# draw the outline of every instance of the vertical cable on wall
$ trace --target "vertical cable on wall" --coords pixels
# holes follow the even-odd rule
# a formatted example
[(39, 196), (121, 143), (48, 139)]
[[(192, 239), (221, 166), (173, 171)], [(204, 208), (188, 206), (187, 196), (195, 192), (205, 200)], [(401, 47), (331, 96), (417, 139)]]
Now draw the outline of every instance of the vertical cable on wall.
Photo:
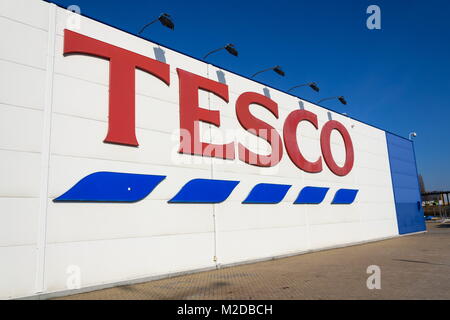
[[(216, 266), (217, 267), (218, 267), (217, 248), (217, 237), (216, 216), (216, 204), (212, 204), (213, 216), (213, 225), (214, 245), (214, 255), (213, 260)], [(211, 179), (214, 179), (214, 175), (213, 158), (210, 158), (211, 164), (210, 166), (211, 170)], [(208, 108), (211, 109), (211, 105), (210, 100), (211, 94), (212, 93), (208, 92)], [(212, 143), (212, 130), (211, 125), (209, 125), (210, 143)], [(211, 64), (207, 64), (207, 78), (210, 79), (209, 73), (210, 65)]]
[(40, 184), (39, 212), (37, 229), (37, 247), (35, 293), (40, 293), (45, 291), (45, 259), (46, 239), (47, 223), (48, 191), (49, 169), (52, 113), (53, 93), (54, 68), (55, 54), (56, 22), (57, 7), (53, 4), (49, 4), (49, 11), (48, 38), (47, 51), (45, 92), (44, 119), (42, 142)]

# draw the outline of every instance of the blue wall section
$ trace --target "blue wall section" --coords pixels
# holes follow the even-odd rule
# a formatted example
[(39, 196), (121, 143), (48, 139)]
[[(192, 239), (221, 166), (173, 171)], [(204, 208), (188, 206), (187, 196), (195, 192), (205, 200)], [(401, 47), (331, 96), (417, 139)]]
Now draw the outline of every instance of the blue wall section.
[(421, 200), (416, 163), (413, 143), (406, 139), (386, 133), (394, 195), (395, 199), (396, 210), (399, 232), (399, 234), (406, 234), (416, 232), (425, 231), (426, 229), (423, 210), (421, 206)]

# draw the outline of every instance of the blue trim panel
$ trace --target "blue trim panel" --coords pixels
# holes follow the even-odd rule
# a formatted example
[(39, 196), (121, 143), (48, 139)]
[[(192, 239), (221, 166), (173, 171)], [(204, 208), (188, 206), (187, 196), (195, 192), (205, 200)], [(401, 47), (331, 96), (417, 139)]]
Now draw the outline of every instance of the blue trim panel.
[(230, 195), (235, 188), (239, 183), (239, 181), (218, 180), (200, 179), (194, 179), (185, 184), (175, 197), (170, 200), (169, 203), (220, 203), (226, 200)]
[(277, 204), (281, 202), (284, 198), (289, 190), (293, 186), (289, 185), (271, 184), (262, 183), (255, 186), (247, 197), (243, 202), (243, 204)]
[(53, 201), (56, 202), (137, 202), (147, 197), (166, 176), (147, 175), (139, 174), (116, 173), (112, 172), (96, 172), (85, 177), (81, 180), (65, 193)]
[(355, 200), (359, 190), (349, 189), (341, 189), (336, 192), (336, 193), (332, 202), (332, 204), (352, 204)]
[(295, 204), (318, 204), (322, 203), (325, 197), (329, 190), (329, 188), (317, 187), (306, 187), (301, 190), (301, 191), (298, 197), (294, 203)]
[(405, 234), (424, 231), (426, 230), (424, 214), (421, 204), (421, 198), (416, 163), (413, 142), (403, 139), (389, 133), (386, 133), (387, 144), (388, 148), (391, 173), (395, 202), (399, 234)]

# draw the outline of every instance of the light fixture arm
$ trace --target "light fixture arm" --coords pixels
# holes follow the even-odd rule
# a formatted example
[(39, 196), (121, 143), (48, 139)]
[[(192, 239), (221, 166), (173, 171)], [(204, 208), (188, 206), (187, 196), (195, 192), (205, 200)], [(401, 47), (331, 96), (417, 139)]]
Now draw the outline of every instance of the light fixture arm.
[(308, 86), (311, 84), (309, 83), (305, 84), (303, 84), (295, 86), (289, 89), (287, 92), (289, 92), (295, 89), (301, 87)]
[(265, 69), (258, 72), (252, 75), (251, 78), (253, 78), (257, 75), (261, 73), (275, 69), (275, 67), (270, 67), (272, 68)]
[(159, 20), (159, 18), (156, 19), (147, 24), (140, 30), (138, 34), (140, 34), (148, 27)]
[(206, 54), (203, 58), (204, 61), (208, 56), (221, 50), (225, 49), (225, 47), (221, 47), (221, 48), (214, 50)]
[(336, 99), (340, 98), (338, 97), (340, 96), (334, 96), (336, 97), (331, 97), (322, 99), (317, 102), (319, 104), (322, 102), (329, 100)]

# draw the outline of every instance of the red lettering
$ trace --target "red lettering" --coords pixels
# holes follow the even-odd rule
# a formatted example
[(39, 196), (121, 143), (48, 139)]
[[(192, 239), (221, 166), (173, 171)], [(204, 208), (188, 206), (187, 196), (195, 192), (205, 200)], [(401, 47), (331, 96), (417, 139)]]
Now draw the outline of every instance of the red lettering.
[(296, 110), (289, 115), (286, 119), (283, 132), (285, 146), (288, 154), (292, 162), (300, 169), (310, 173), (318, 173), (322, 171), (322, 156), (317, 161), (313, 162), (306, 160), (299, 149), (297, 138), (297, 129), (300, 122), (305, 121), (309, 122), (318, 130), (318, 124), (317, 115), (311, 112), (304, 110)]
[[(85, 54), (109, 60), (110, 73), (109, 88), (109, 107), (108, 132), (104, 142), (133, 146), (138, 146), (135, 129), (135, 70), (139, 69), (149, 73), (170, 85), (170, 66), (150, 58), (65, 29), (64, 48), (64, 54)], [(199, 123), (203, 122), (220, 127), (220, 112), (201, 108), (199, 104), (199, 90), (207, 91), (216, 95), (225, 101), (229, 103), (229, 93), (227, 85), (194, 74), (177, 68), (180, 91), (180, 153), (213, 157), (231, 160), (235, 159), (235, 143), (221, 144), (213, 144), (201, 142), (199, 130)], [(296, 110), (287, 116), (283, 129), (284, 142), (289, 157), (296, 166), (305, 172), (318, 173), (323, 170), (322, 157), (330, 170), (338, 176), (345, 176), (351, 172), (354, 164), (354, 150), (350, 134), (341, 123), (333, 120), (326, 123), (322, 129), (320, 140), (322, 155), (314, 162), (306, 160), (300, 151), (297, 139), (297, 130), (300, 123), (306, 121), (313, 125), (315, 129), (319, 130), (317, 117), (314, 113), (303, 110)], [(246, 92), (239, 97), (236, 103), (236, 114), (239, 122), (244, 129), (269, 143), (272, 150), (269, 155), (256, 154), (240, 143), (238, 144), (239, 160), (252, 165), (263, 167), (271, 167), (276, 165), (281, 161), (283, 154), (283, 141), (277, 131), (270, 125), (250, 114), (250, 104), (256, 104), (268, 110), (278, 119), (278, 103), (260, 94), (252, 92)], [(345, 164), (342, 168), (338, 166), (332, 155), (330, 138), (333, 130), (337, 130), (343, 138), (346, 154)]]
[[(326, 123), (322, 129), (321, 138), (321, 147), (323, 156), (328, 167), (333, 173), (339, 176), (345, 176), (352, 170), (354, 163), (354, 151), (352, 141), (350, 136), (348, 132), (344, 126), (338, 121), (333, 120)], [(337, 130), (341, 135), (344, 141), (346, 152), (346, 158), (345, 163), (343, 167), (339, 167), (336, 163), (333, 157), (331, 150), (331, 134), (333, 130)]]
[(155, 60), (86, 36), (80, 34), (69, 30), (65, 30), (64, 47), (64, 54), (86, 54), (110, 60), (109, 106), (108, 134), (103, 142), (134, 146), (138, 146), (135, 131), (135, 69), (137, 68), (149, 73), (163, 81), (168, 85), (170, 84), (170, 69), (169, 65)]
[(272, 146), (272, 153), (266, 156), (264, 155), (255, 154), (241, 144), (238, 145), (239, 153), (239, 159), (249, 164), (262, 167), (273, 167), (281, 161), (283, 154), (283, 146), (281, 138), (277, 131), (272, 126), (253, 116), (250, 112), (249, 108), (251, 104), (257, 104), (267, 109), (278, 119), (278, 106), (276, 102), (260, 94), (251, 92), (246, 92), (239, 97), (236, 103), (236, 113), (239, 121), (242, 127), (253, 134), (266, 140)]
[(181, 132), (179, 153), (192, 154), (228, 159), (235, 159), (235, 151), (234, 142), (225, 145), (209, 144), (200, 141), (199, 126), (199, 121), (201, 121), (220, 127), (220, 112), (204, 109), (199, 107), (199, 97), (198, 93), (200, 89), (210, 92), (215, 94), (225, 101), (229, 102), (228, 85), (199, 76), (181, 69), (177, 69), (180, 85), (180, 126)]

